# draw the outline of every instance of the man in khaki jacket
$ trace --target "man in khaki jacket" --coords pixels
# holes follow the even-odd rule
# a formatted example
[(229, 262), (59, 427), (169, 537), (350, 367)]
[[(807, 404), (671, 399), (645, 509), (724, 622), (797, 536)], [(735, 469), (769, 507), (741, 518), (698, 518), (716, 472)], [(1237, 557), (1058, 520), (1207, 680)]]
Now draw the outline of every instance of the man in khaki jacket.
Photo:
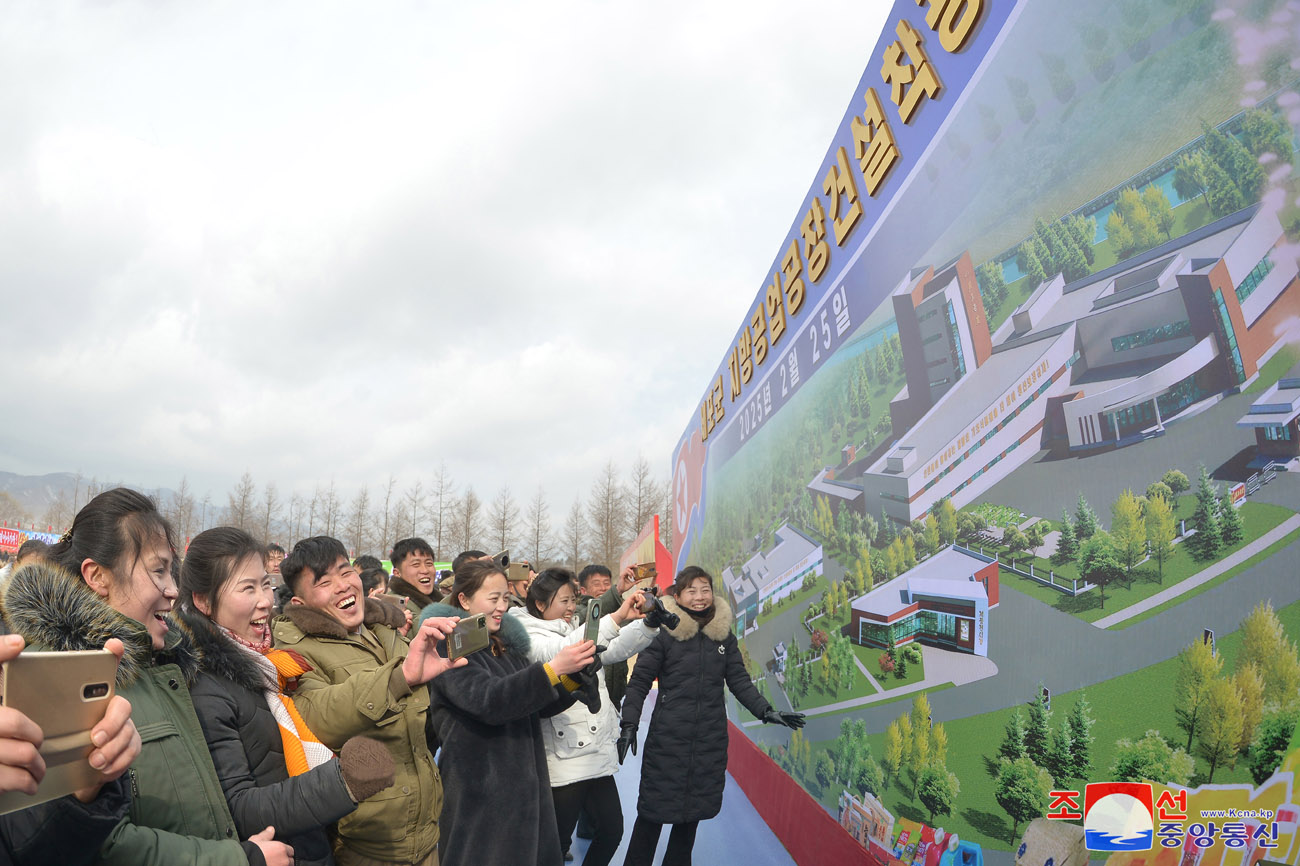
[(396, 606), (364, 596), (357, 570), (350, 564), (345, 547), (336, 539), (320, 536), (299, 541), (281, 564), (281, 575), (294, 594), (274, 628), (276, 647), (300, 654), (313, 669), (302, 676), (293, 701), (309, 728), (322, 743), (337, 751), (351, 736), (364, 735), (384, 743), (396, 764), (395, 785), (362, 802), (356, 811), (339, 822), (335, 856), (340, 866), (379, 866), (383, 864), (437, 866), (438, 818), (442, 804), (442, 784), (424, 732), (429, 700), (425, 683), (452, 666), (436, 652), (436, 643), (449, 635), (456, 618), (429, 619), (407, 642), (398, 631), (406, 619)]

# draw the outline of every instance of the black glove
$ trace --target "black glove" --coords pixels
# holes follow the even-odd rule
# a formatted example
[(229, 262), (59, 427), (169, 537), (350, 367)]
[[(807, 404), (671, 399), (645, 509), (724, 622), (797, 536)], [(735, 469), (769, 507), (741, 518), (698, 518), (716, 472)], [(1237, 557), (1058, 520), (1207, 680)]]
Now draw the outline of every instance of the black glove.
[(616, 742), (619, 765), (623, 764), (626, 754), (630, 751), (634, 756), (637, 752), (636, 738), (638, 726), (635, 722), (622, 722), (620, 726), (620, 734)]
[(591, 714), (595, 715), (599, 713), (601, 702), (598, 679), (596, 673), (589, 673), (585, 667), (583, 670), (569, 676), (579, 684), (579, 688), (571, 692), (577, 701), (583, 703)]
[(649, 628), (665, 627), (670, 630), (676, 629), (680, 622), (680, 617), (667, 609), (661, 599), (654, 596), (652, 609), (644, 616), (645, 625)]
[(779, 711), (773, 708), (767, 711), (761, 720), (766, 723), (783, 725), (792, 729), (799, 729), (803, 727), (805, 723), (805, 717), (804, 713)]
[(587, 666), (583, 668), (582, 673), (593, 677), (600, 671), (603, 665), (601, 658), (601, 654), (609, 648), (598, 644), (595, 648), (595, 657)]

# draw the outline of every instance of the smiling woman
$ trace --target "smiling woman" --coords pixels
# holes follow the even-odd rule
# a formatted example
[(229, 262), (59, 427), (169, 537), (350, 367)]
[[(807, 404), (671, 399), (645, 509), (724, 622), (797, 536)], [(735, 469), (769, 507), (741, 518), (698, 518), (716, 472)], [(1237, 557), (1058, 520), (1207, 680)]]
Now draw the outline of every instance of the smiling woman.
[[(371, 739), (345, 743), (340, 761), (306, 726), (286, 691), (288, 680), (306, 672), (299, 656), (273, 649), (269, 620), (272, 598), (271, 580), (264, 567), (264, 547), (249, 534), (231, 526), (202, 531), (191, 543), (182, 569), (180, 590), (181, 618), (202, 654), (201, 672), (191, 691), (217, 774), (240, 834), (252, 834), (272, 825), (277, 837), (291, 844), (298, 864), (332, 864), (331, 847), (324, 826), (352, 813), (360, 800), (393, 782), (393, 763), (386, 750)], [(354, 764), (377, 758), (386, 767), (380, 788), (355, 778)]]
[(228, 809), (205, 742), (197, 734), (199, 724), (189, 690), (198, 672), (195, 649), (188, 635), (169, 616), (177, 591), (172, 575), (174, 546), (171, 528), (148, 497), (120, 487), (95, 496), (75, 517), (71, 528), (48, 553), (49, 562), (22, 567), (9, 579), (5, 608), (6, 626), (25, 637), (33, 649), (64, 650), (99, 649), (109, 637), (119, 638), (126, 648), (117, 673), (117, 692), (131, 702), (132, 716), (144, 744), (129, 772), (133, 796), (128, 816), (115, 828), (99, 851), (101, 862), (141, 864), (208, 863), (217, 866), (244, 866), (248, 863), (291, 864), (290, 847), (260, 833), (242, 844)]

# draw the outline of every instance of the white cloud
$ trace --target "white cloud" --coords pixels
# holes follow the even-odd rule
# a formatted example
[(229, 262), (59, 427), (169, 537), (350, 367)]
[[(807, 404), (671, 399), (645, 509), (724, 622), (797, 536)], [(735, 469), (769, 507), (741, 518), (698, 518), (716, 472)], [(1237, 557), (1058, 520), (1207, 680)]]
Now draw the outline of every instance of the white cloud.
[(29, 472), (71, 470), (173, 486), (184, 473), (219, 500), (242, 471), (299, 490), (333, 477), (346, 492), (394, 473), (402, 483), (445, 462), (485, 498), (508, 482), (521, 500), (542, 483), (559, 516), (607, 460), (626, 466), (640, 451), (666, 476), (669, 453), (772, 258), (846, 107), (888, 10), (886, 3), (432, 4), (28, 4), (6, 10), (0, 48), (0, 111), (12, 120), (0, 134), (0, 281), (7, 287), (6, 374), (23, 389), (0, 441), (0, 468)]

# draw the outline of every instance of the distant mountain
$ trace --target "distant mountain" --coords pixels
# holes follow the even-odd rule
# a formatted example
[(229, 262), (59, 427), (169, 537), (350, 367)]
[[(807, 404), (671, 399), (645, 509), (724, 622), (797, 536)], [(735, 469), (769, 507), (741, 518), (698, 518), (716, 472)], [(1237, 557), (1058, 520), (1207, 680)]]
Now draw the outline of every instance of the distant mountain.
[[(65, 503), (85, 504), (88, 489), (92, 483), (100, 490), (120, 485), (124, 482), (94, 479), (71, 472), (63, 472), (32, 476), (0, 471), (0, 494), (9, 494), (29, 516), (29, 520), (41, 522), (51, 507), (62, 498)], [(138, 487), (143, 491), (156, 496), (164, 503), (175, 494), (170, 488), (150, 489)]]

